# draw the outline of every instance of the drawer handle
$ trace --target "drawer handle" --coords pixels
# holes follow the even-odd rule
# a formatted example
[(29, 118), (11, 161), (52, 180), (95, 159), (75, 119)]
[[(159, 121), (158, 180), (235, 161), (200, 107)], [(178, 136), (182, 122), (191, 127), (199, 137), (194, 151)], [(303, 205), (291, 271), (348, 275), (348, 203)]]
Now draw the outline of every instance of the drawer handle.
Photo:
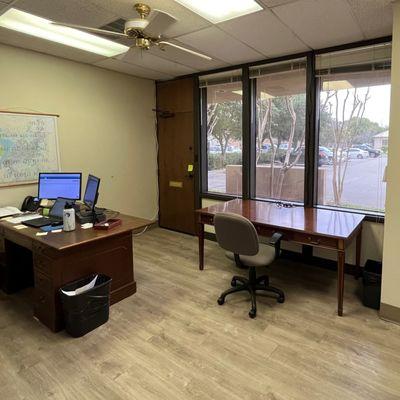
[(309, 243), (313, 245), (319, 245), (321, 241), (319, 240), (321, 239), (313, 240), (312, 237), (308, 237)]

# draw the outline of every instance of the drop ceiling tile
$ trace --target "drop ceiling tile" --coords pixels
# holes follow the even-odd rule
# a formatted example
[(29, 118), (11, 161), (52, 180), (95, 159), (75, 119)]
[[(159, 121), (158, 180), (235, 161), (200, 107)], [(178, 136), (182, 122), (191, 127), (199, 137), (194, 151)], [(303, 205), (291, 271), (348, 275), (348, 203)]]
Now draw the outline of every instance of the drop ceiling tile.
[(358, 22), (366, 38), (375, 38), (393, 34), (392, 33), (393, 15), (392, 0), (348, 0), (349, 3), (354, 15)]
[(268, 57), (274, 57), (287, 54), (292, 54), (310, 49), (294, 35), (292, 31), (288, 28), (269, 10), (259, 12), (224, 22), (218, 25), (221, 29), (245, 43)]
[[(153, 48), (149, 50), (150, 53), (171, 61), (174, 61), (192, 68), (196, 70), (209, 70), (230, 65), (222, 61), (214, 59), (210, 60), (207, 60), (183, 51), (170, 46), (165, 46), (163, 51), (157, 48)], [(197, 50), (174, 39), (168, 41), (195, 51)]]
[(293, 2), (298, 0), (261, 0), (262, 3), (268, 7), (274, 7), (280, 5), (281, 5)]
[(155, 71), (135, 65), (124, 62), (123, 61), (110, 58), (97, 63), (95, 65), (102, 68), (108, 69), (127, 74), (139, 77), (155, 80), (161, 80), (172, 79), (173, 76), (159, 72)]
[[(211, 23), (173, 0), (147, 0), (144, 2), (153, 9), (157, 9), (165, 12), (175, 17), (178, 21), (164, 32), (163, 36), (168, 37), (174, 37), (201, 29), (211, 25)], [(128, 0), (85, 0), (89, 3), (102, 8), (123, 18), (132, 18), (137, 17), (137, 14), (133, 7), (136, 1)]]
[(295, 2), (279, 6), (273, 8), (273, 12), (304, 42), (309, 46), (315, 49), (353, 42), (363, 40), (364, 37), (359, 26), (353, 16), (352, 11), (346, 0), (300, 0)]
[(14, 31), (3, 28), (0, 28), (0, 43), (7, 44), (13, 46), (27, 49), (63, 58), (85, 63), (93, 63), (104, 59), (105, 57), (57, 43), (38, 38)]
[(111, 12), (105, 10), (99, 9), (85, 0), (21, 0), (15, 5), (18, 9), (55, 21), (70, 23), (81, 25), (87, 25), (93, 27), (101, 26), (117, 18), (117, 16)]
[(5, 3), (0, 2), (0, 16), (4, 11), (5, 13), (6, 7), (7, 7), (9, 6)]
[(178, 37), (177, 39), (181, 42), (188, 45), (201, 52), (214, 58), (219, 59), (228, 63), (235, 64), (262, 59), (264, 56), (216, 27), (210, 27), (196, 32)]
[(116, 57), (118, 59), (127, 63), (136, 65), (144, 68), (148, 68), (152, 70), (159, 71), (172, 76), (186, 75), (196, 72), (194, 69), (185, 66), (159, 57), (146, 51), (141, 50), (136, 48), (134, 48), (126, 53)]

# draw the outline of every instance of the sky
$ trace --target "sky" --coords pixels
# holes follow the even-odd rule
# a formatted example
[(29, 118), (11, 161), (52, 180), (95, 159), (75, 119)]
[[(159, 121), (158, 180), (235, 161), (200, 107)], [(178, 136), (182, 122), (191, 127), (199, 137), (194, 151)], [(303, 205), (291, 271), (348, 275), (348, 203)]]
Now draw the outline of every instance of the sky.
[[(391, 85), (379, 85), (377, 86), (371, 86), (369, 94), (370, 99), (367, 102), (364, 114), (364, 117), (369, 119), (372, 121), (377, 123), (382, 126), (389, 126), (390, 106), (390, 99)], [(342, 106), (347, 90), (339, 90), (338, 94), (340, 107)], [(345, 116), (347, 119), (350, 115), (352, 103), (349, 99), (346, 108)], [(361, 98), (362, 98), (368, 88), (358, 88), (358, 92)], [(321, 92), (321, 101), (323, 101), (326, 92)]]

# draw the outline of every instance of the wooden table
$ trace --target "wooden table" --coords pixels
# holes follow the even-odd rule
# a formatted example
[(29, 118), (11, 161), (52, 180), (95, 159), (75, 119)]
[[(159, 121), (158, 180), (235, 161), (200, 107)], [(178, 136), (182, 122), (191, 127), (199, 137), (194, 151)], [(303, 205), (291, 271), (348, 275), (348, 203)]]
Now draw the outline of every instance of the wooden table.
[(338, 306), (337, 311), (339, 316), (343, 315), (344, 274), (345, 254), (346, 247), (356, 236), (356, 265), (360, 266), (362, 223), (365, 215), (339, 211), (314, 208), (297, 207), (289, 208), (279, 207), (274, 203), (261, 201), (237, 199), (213, 205), (196, 211), (198, 215), (199, 263), (199, 269), (204, 270), (204, 224), (213, 225), (214, 214), (221, 212), (229, 212), (242, 215), (250, 220), (254, 225), (259, 235), (264, 236), (270, 236), (275, 232), (283, 233), (283, 240), (291, 241), (307, 245), (335, 250), (338, 254), (337, 263), (338, 282), (337, 297)]
[[(112, 304), (136, 293), (136, 283), (134, 279), (133, 258), (133, 232), (144, 228), (150, 225), (152, 221), (120, 214), (118, 218), (122, 219), (123, 224), (109, 231), (89, 229), (82, 229), (78, 223), (77, 228), (74, 232), (49, 233), (45, 236), (35, 236), (40, 230), (32, 228), (17, 230), (14, 224), (0, 220), (0, 240), (4, 241), (7, 268), (18, 270), (21, 275), (28, 274), (33, 268), (28, 265), (29, 261), (33, 264), (34, 286), (34, 315), (45, 325), (53, 331), (60, 331), (63, 327), (63, 317), (59, 294), (59, 288), (67, 283), (94, 273), (100, 273), (110, 276), (112, 280), (110, 300)], [(27, 253), (31, 256), (20, 259), (23, 253)]]

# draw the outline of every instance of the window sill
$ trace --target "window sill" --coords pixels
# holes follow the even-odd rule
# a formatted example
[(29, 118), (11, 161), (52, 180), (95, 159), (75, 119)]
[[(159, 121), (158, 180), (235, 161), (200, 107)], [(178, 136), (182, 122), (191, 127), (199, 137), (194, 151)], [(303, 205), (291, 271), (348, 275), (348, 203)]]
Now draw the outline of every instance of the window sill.
[(315, 205), (316, 208), (331, 210), (333, 210), (357, 214), (362, 214), (366, 216), (365, 221), (369, 222), (380, 223), (384, 223), (385, 219), (385, 214), (383, 213), (375, 213), (365, 210), (350, 209), (346, 208), (336, 207), (325, 206), (319, 205)]
[[(215, 192), (204, 192), (200, 194), (200, 197), (203, 199), (210, 199), (226, 201), (232, 200), (238, 198), (238, 196)], [(240, 195), (239, 198), (242, 198)]]

